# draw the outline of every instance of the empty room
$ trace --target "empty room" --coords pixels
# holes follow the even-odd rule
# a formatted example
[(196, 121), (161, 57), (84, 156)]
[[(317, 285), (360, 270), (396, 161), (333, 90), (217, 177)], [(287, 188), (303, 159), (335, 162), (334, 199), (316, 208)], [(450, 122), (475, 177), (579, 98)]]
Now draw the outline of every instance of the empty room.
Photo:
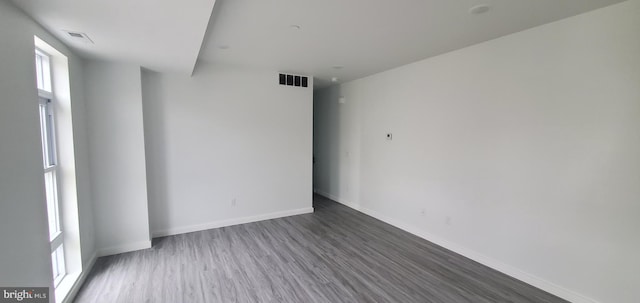
[(408, 302), (640, 303), (640, 0), (322, 0), (155, 0), (0, 0), (0, 302), (86, 303), (91, 302)]

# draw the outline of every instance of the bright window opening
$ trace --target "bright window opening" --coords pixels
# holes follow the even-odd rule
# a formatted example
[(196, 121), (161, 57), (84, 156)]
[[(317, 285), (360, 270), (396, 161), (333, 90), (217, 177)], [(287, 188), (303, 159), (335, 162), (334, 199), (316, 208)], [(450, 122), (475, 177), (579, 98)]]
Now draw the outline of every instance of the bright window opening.
[(66, 273), (65, 267), (64, 256), (64, 249), (62, 244), (57, 249), (52, 252), (52, 264), (54, 284), (57, 287), (64, 277)]
[(54, 283), (56, 287), (64, 277), (66, 273), (64, 258), (63, 233), (61, 227), (59, 196), (58, 171), (54, 109), (55, 104), (53, 96), (51, 76), (50, 57), (45, 53), (37, 49), (35, 55), (38, 95), (42, 150), (45, 192), (45, 199), (47, 208), (50, 244), (51, 244), (52, 267)]

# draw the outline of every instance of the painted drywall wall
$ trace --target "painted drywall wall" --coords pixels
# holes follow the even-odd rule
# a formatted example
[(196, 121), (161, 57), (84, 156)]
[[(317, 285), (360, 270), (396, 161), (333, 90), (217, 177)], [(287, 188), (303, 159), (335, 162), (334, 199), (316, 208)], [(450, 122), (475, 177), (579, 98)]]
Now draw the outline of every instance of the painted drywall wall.
[[(66, 52), (69, 62), (69, 70), (71, 97), (71, 107), (73, 123), (73, 133), (74, 139), (76, 179), (78, 206), (78, 214), (80, 241), (82, 248), (82, 252), (83, 268), (86, 268), (91, 262), (95, 261), (96, 253), (96, 244), (94, 220), (94, 205), (91, 192), (90, 173), (89, 140), (88, 131), (88, 122), (86, 106), (86, 101), (84, 93), (84, 71), (83, 66), (84, 62), (79, 57), (71, 56)], [(61, 49), (56, 45), (49, 43), (58, 49)]]
[(143, 96), (151, 229), (155, 236), (174, 234), (312, 211), (312, 84), (307, 88), (282, 86), (278, 85), (278, 73), (274, 71), (253, 70), (214, 65), (200, 61), (192, 78), (176, 74), (143, 72)]
[(90, 169), (96, 230), (97, 248), (100, 255), (106, 255), (146, 248), (150, 247), (144, 141), (141, 84), (141, 71), (139, 66), (91, 60), (87, 60), (84, 67), (87, 116), (90, 122), (88, 129), (90, 153)]
[(360, 110), (358, 98), (357, 84), (350, 85), (331, 89), (321, 89), (314, 92), (314, 138), (313, 143), (315, 160), (313, 173), (314, 177), (313, 183), (314, 191), (327, 196), (339, 197), (344, 201), (350, 201), (357, 204), (360, 199), (360, 173), (361, 135)]
[(52, 286), (51, 264), (46, 211), (40, 141), (37, 95), (35, 87), (34, 50), (34, 34), (67, 56), (70, 72), (70, 89), (76, 175), (81, 246), (83, 265), (86, 268), (95, 252), (92, 202), (90, 198), (90, 185), (83, 180), (88, 179), (88, 155), (85, 119), (82, 79), (81, 59), (73, 54), (66, 46), (56, 39), (8, 1), (0, 1), (0, 40), (4, 42), (0, 48), (0, 221), (0, 271), (0, 286)]
[(10, 286), (32, 285), (45, 287), (52, 286), (50, 253), (46, 209), (44, 201), (42, 170), (42, 157), (40, 144), (39, 123), (37, 112), (37, 93), (34, 87), (35, 72), (32, 67), (33, 59), (33, 37), (28, 29), (24, 32), (8, 31), (23, 26), (32, 27), (27, 18), (6, 2), (0, 2), (0, 38), (3, 42), (0, 52), (2, 67), (0, 74), (1, 107), (0, 116), (0, 190), (2, 202), (2, 210), (0, 214), (0, 236), (2, 240), (0, 264), (0, 284)]
[[(320, 192), (575, 302), (638, 302), (640, 298), (640, 259), (636, 257), (640, 249), (640, 94), (640, 1), (633, 0), (415, 63), (315, 93), (316, 123), (316, 189)], [(385, 133), (393, 133), (393, 140), (386, 140)], [(345, 104), (338, 103), (339, 95), (345, 98)]]

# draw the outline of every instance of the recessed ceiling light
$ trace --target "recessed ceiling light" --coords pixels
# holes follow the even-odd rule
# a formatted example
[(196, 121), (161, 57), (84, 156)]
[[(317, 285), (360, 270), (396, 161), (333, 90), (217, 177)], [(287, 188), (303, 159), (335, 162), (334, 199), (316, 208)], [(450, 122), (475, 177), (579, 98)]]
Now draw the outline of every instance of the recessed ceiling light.
[(332, 77), (331, 80), (331, 82), (337, 82), (338, 80), (338, 78), (336, 77)]
[(230, 48), (229, 47), (228, 45), (219, 45), (218, 48), (222, 50), (226, 50)]
[(490, 6), (486, 4), (481, 4), (470, 8), (469, 11), (470, 14), (472, 14), (476, 15), (488, 12), (490, 10)]
[(332, 66), (332, 68), (337, 70), (342, 69), (345, 67), (341, 65), (334, 65), (336, 66)]
[(292, 24), (294, 25), (290, 25), (289, 28), (293, 30), (301, 30), (301, 26), (299, 25), (298, 25)]

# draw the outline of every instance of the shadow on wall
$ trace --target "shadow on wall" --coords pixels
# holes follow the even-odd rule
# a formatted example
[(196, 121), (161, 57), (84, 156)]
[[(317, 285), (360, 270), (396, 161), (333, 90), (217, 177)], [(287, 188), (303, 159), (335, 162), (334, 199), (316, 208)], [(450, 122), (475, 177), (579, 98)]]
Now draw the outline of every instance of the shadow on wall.
[(313, 191), (325, 196), (338, 192), (341, 185), (340, 175), (331, 173), (339, 170), (344, 164), (341, 155), (342, 147), (338, 138), (341, 134), (340, 103), (342, 93), (341, 86), (336, 85), (320, 89), (314, 90), (313, 105), (313, 153), (314, 157), (313, 174)]
[(161, 93), (160, 87), (161, 83), (157, 73), (143, 68), (142, 73), (142, 93), (145, 153), (146, 165), (147, 188), (150, 229), (151, 234), (159, 228), (158, 222), (167, 222), (169, 219), (167, 213), (160, 210), (167, 209), (168, 203), (168, 174), (166, 164), (168, 160), (167, 155), (166, 128), (162, 117), (166, 117), (166, 105), (162, 102), (157, 102)]

